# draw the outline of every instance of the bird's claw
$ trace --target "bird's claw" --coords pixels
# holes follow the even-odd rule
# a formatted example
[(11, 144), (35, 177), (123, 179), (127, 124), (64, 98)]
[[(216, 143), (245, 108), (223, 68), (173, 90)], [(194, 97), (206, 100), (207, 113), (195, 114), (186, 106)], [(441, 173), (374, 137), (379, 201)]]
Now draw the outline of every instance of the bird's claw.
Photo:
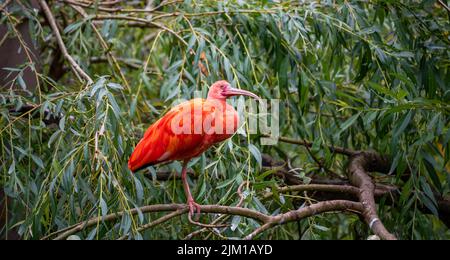
[(198, 215), (197, 218), (199, 217), (201, 210), (201, 206), (192, 199), (188, 199), (188, 201), (187, 203), (189, 207), (189, 215), (192, 217), (194, 214), (195, 211)]

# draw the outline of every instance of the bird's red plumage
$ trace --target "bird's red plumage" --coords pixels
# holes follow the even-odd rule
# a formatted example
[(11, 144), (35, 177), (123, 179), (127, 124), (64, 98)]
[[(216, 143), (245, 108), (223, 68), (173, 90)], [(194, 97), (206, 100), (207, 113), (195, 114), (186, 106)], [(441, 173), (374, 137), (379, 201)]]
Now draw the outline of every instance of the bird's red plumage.
[(181, 176), (189, 210), (189, 218), (190, 220), (194, 212), (200, 213), (200, 205), (196, 203), (190, 191), (187, 179), (187, 165), (190, 159), (196, 157), (202, 153), (215, 143), (222, 141), (230, 137), (237, 130), (238, 124), (238, 115), (234, 108), (226, 103), (226, 99), (232, 96), (243, 95), (257, 99), (261, 99), (256, 95), (248, 91), (234, 88), (226, 81), (222, 80), (214, 83), (209, 89), (207, 99), (194, 99), (183, 103), (177, 106), (172, 109), (160, 119), (148, 128), (144, 136), (137, 145), (129, 160), (128, 165), (129, 169), (134, 172), (149, 165), (153, 165), (162, 162), (174, 160), (183, 160), (183, 166), (181, 172)]
[[(137, 145), (129, 160), (128, 165), (129, 169), (134, 172), (146, 166), (174, 160), (186, 160), (198, 156), (214, 144), (222, 141), (228, 138), (237, 130), (238, 122), (238, 115), (234, 108), (226, 103), (225, 100), (203, 99), (194, 99), (180, 104), (174, 107), (156, 122), (149, 127), (140, 141)], [(184, 132), (174, 131), (173, 126), (178, 124), (180, 128), (187, 127), (188, 131)], [(223, 133), (217, 133), (216, 129), (217, 123), (222, 124)], [(212, 120), (212, 123), (205, 122), (205, 120)], [(190, 127), (186, 125), (190, 123)]]

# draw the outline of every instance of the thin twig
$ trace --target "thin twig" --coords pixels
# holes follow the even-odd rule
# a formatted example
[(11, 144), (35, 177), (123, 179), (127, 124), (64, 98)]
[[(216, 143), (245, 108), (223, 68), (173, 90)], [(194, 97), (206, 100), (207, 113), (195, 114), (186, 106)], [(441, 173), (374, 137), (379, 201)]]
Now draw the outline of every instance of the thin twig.
[(120, 7), (122, 6), (116, 7), (104, 7), (105, 5), (100, 4), (100, 6), (98, 6), (94, 5), (94, 2), (90, 3), (83, 2), (71, 0), (59, 0), (60, 2), (64, 2), (73, 5), (75, 5), (86, 8), (90, 8), (95, 9), (99, 11), (105, 12), (116, 13), (120, 12), (125, 13), (153, 13), (159, 9), (165, 6), (178, 3), (183, 2), (183, 0), (168, 1), (164, 1), (159, 5), (154, 8), (147, 9), (147, 8), (142, 9), (128, 8)]
[(60, 34), (59, 30), (54, 17), (50, 9), (45, 0), (39, 0), (39, 3), (42, 8), (47, 19), (54, 34), (57, 41), (59, 47), (62, 53), (67, 60), (71, 66), (72, 69), (79, 79), (82, 81), (82, 79), (86, 80), (88, 85), (92, 84), (94, 82), (93, 81), (90, 76), (86, 74), (73, 58), (68, 52)]
[(124, 1), (122, 0), (105, 1), (87, 1), (79, 0), (77, 1), (82, 2), (92, 5), (96, 4), (104, 6), (115, 5), (120, 3)]
[(207, 224), (201, 223), (197, 221), (193, 220), (191, 214), (188, 214), (188, 219), (191, 224), (205, 228), (217, 228), (226, 227), (229, 225), (225, 224)]
[(77, 1), (69, 0), (58, 0), (58, 1), (66, 3), (72, 6), (77, 6), (87, 8), (94, 8), (99, 11), (110, 12), (118, 12), (122, 9), (121, 7), (113, 8), (100, 6), (96, 6), (92, 4)]
[(0, 11), (3, 11), (7, 6), (8, 5), (11, 3), (11, 0), (7, 0), (1, 7), (0, 5)]
[[(324, 169), (326, 172), (335, 177), (340, 177), (337, 173), (327, 167), (325, 167), (321, 161), (317, 158), (311, 150), (310, 146), (308, 145), (303, 146), (305, 147), (308, 153), (320, 168), (319, 170), (322, 169)], [(303, 143), (306, 143), (305, 139), (302, 139)]]
[[(126, 78), (125, 77), (115, 56), (113, 55), (109, 46), (100, 33), (97, 28), (92, 21), (88, 22), (90, 23), (91, 27), (97, 36), (104, 50), (110, 58), (117, 72), (120, 76), (127, 89), (131, 89)], [(86, 12), (80, 7), (79, 6), (71, 5), (71, 7), (77, 11), (82, 17), (86, 19), (88, 16)]]
[[(281, 142), (293, 144), (301, 145), (303, 146), (312, 147), (313, 143), (308, 141), (294, 139), (286, 137), (278, 137), (277, 140)], [(330, 146), (327, 148), (329, 148), (331, 152), (337, 153), (345, 155), (350, 156), (357, 154), (358, 152), (351, 149), (342, 147), (334, 146)], [(265, 137), (271, 137), (268, 135), (262, 135)]]
[(449, 12), (450, 12), (450, 7), (446, 5), (443, 1), (439, 0), (438, 1), (438, 3), (445, 9)]
[[(167, 221), (177, 216), (179, 216), (188, 212), (189, 209), (187, 208), (183, 209), (180, 209), (168, 214), (153, 221), (147, 224), (140, 227), (135, 231), (140, 232), (141, 232), (153, 227), (157, 225)], [(124, 240), (128, 238), (130, 236), (127, 234), (117, 239), (120, 240)]]
[[(298, 185), (294, 185), (282, 187), (277, 189), (277, 192), (282, 193), (293, 192), (293, 191), (297, 192), (312, 191), (319, 191), (334, 192), (343, 193), (358, 194), (360, 191), (360, 189), (353, 186), (347, 185), (337, 185), (317, 184), (302, 184)], [(264, 195), (263, 199), (267, 199), (275, 195), (271, 192), (269, 192)]]
[[(243, 181), (239, 186), (237, 190), (237, 193), (240, 199), (236, 206), (237, 207), (241, 207), (245, 199), (244, 195), (242, 191), (242, 188), (247, 185), (248, 181)], [(203, 228), (192, 232), (185, 237), (184, 240), (188, 240), (195, 236), (200, 234), (209, 229), (207, 228)], [(216, 224), (220, 221), (224, 220), (229, 216), (227, 215), (221, 215), (212, 222), (210, 223), (215, 225)]]
[(154, 27), (159, 28), (173, 35), (180, 41), (185, 45), (188, 46), (188, 44), (181, 36), (171, 29), (161, 24), (142, 18), (120, 15), (97, 15), (93, 17), (90, 19), (95, 20), (121, 20), (132, 21), (137, 22), (150, 27)]
[[(230, 225), (224, 224), (217, 224), (220, 218), (221, 217), (218, 218), (210, 224), (205, 224), (197, 222), (192, 220), (191, 216), (189, 214), (188, 218), (191, 223), (202, 227), (205, 229), (210, 229), (215, 228), (226, 227)], [(249, 183), (247, 182), (249, 181), (243, 181), (239, 186), (237, 190), (237, 193), (240, 199), (236, 206), (234, 207), (241, 207), (245, 199), (245, 198), (242, 192), (242, 188)], [(226, 217), (225, 215), (222, 216)]]
[(273, 14), (277, 12), (278, 11), (272, 10), (263, 9), (261, 10), (252, 10), (242, 9), (240, 10), (216, 11), (205, 12), (195, 13), (183, 13), (179, 12), (165, 13), (154, 17), (153, 20), (158, 20), (163, 18), (179, 16), (183, 16), (189, 18), (203, 17), (208, 16), (220, 15), (227, 14), (225, 15), (240, 14)]

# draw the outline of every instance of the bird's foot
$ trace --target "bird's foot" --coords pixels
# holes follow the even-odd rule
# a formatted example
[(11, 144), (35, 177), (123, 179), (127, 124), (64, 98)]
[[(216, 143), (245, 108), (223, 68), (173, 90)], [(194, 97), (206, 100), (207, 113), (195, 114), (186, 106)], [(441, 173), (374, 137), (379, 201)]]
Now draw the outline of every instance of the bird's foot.
[(198, 218), (201, 210), (201, 206), (197, 203), (191, 198), (189, 198), (187, 202), (187, 203), (189, 207), (189, 215), (192, 216), (193, 216), (193, 215), (195, 211), (198, 215)]

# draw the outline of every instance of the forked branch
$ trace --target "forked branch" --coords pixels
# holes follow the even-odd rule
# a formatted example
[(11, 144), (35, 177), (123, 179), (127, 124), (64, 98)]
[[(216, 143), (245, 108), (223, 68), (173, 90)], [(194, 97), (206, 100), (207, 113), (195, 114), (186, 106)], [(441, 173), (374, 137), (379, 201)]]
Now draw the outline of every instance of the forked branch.
[[(275, 216), (271, 216), (257, 211), (245, 208), (215, 205), (201, 205), (201, 212), (206, 213), (211, 213), (232, 215), (236, 215), (254, 219), (263, 225), (244, 238), (251, 239), (271, 227), (284, 224), (301, 219), (326, 212), (350, 210), (355, 213), (360, 212), (363, 208), (360, 203), (342, 200), (321, 202), (307, 206), (281, 214)], [(54, 240), (62, 240), (89, 227), (97, 225), (100, 222), (108, 222), (116, 220), (126, 214), (135, 215), (139, 212), (145, 213), (156, 212), (165, 212), (169, 211), (176, 212), (164, 216), (140, 228), (142, 230), (155, 226), (171, 219), (174, 217), (188, 213), (188, 206), (185, 204), (159, 204), (157, 205), (150, 205), (139, 208), (135, 208), (127, 212), (123, 211), (99, 217), (95, 217), (64, 229), (59, 232), (54, 232), (52, 236), (58, 235)], [(49, 239), (48, 235), (42, 239)], [(124, 236), (119, 239), (124, 239), (128, 236)]]

